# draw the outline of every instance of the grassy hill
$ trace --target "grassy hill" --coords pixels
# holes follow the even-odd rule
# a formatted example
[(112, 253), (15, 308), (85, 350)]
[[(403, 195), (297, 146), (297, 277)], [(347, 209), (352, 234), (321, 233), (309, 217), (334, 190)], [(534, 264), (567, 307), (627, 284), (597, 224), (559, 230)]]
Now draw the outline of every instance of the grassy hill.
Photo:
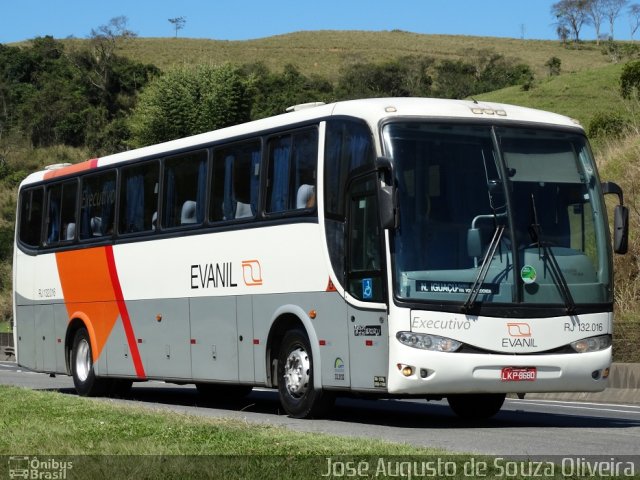
[[(304, 74), (315, 73), (335, 80), (341, 66), (359, 61), (374, 62), (410, 55), (428, 56), (438, 59), (467, 59), (475, 52), (483, 50), (493, 50), (508, 57), (520, 59), (531, 66), (538, 77), (545, 77), (547, 69), (544, 64), (553, 56), (561, 58), (563, 72), (577, 72), (609, 64), (608, 58), (601, 53), (601, 48), (591, 43), (582, 44), (578, 50), (564, 47), (557, 41), (547, 41), (447, 35), (427, 35), (395, 30), (378, 32), (360, 31), (305, 31), (246, 41), (227, 41), (200, 39), (166, 38), (134, 38), (122, 44), (120, 53), (142, 62), (154, 64), (163, 69), (186, 65), (231, 63), (242, 64), (262, 61), (270, 68), (278, 70), (288, 63), (296, 64)], [(66, 40), (69, 46), (85, 40)]]
[(506, 88), (501, 90), (475, 96), (476, 99), (521, 105), (557, 112), (576, 119), (586, 128), (596, 113), (601, 112), (616, 112), (626, 117), (631, 115), (630, 106), (621, 97), (619, 91), (619, 79), (623, 66), (622, 64), (612, 64), (565, 74), (555, 77), (545, 79), (535, 84), (532, 89), (525, 91), (519, 86)]

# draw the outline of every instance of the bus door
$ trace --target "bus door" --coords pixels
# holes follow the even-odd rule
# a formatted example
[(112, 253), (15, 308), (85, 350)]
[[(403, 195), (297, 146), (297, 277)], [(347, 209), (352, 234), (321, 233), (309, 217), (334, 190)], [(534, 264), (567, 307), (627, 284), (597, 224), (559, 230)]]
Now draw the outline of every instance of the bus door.
[(347, 252), (346, 259), (348, 318), (351, 387), (355, 390), (369, 390), (386, 389), (388, 362), (388, 327), (386, 307), (381, 307), (386, 297), (383, 239), (383, 231), (380, 226), (376, 186), (377, 178), (375, 173), (354, 178), (349, 185), (347, 203)]

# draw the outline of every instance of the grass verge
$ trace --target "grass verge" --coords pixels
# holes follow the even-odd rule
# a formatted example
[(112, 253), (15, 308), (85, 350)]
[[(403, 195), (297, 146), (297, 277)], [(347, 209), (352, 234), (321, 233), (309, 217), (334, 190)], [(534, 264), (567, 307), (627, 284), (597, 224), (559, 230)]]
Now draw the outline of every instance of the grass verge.
[[(506, 468), (492, 458), (457, 454), (437, 449), (422, 448), (373, 440), (294, 432), (282, 427), (252, 424), (237, 419), (212, 419), (116, 404), (112, 401), (81, 398), (56, 392), (45, 392), (0, 385), (0, 422), (2, 434), (0, 438), (0, 477), (7, 478), (22, 468), (22, 473), (29, 471), (26, 478), (181, 478), (269, 479), (292, 478), (300, 479), (329, 477), (404, 478), (469, 478), (479, 474), (485, 478), (499, 478)], [(512, 478), (529, 478), (525, 472), (519, 470)]]
[(252, 424), (236, 419), (210, 419), (175, 413), (160, 412), (145, 408), (117, 405), (112, 401), (81, 398), (56, 392), (44, 392), (0, 385), (0, 423), (3, 433), (0, 437), (0, 454), (16, 458), (36, 456), (41, 462), (49, 456), (63, 456), (64, 461), (75, 463), (76, 472), (81, 469), (83, 478), (102, 478), (106, 476), (125, 478), (184, 478), (205, 476), (211, 478), (321, 478), (320, 471), (326, 471), (327, 456), (341, 456), (357, 457), (410, 455), (417, 456), (433, 455), (458, 461), (462, 458), (440, 450), (421, 448), (372, 440), (293, 432), (282, 427)]
[(234, 419), (212, 419), (116, 404), (113, 400), (102, 400), (83, 398), (56, 392), (44, 392), (0, 385), (0, 421), (3, 433), (0, 437), (0, 454), (49, 455), (277, 455), (341, 455), (345, 454), (372, 455), (382, 452), (392, 455), (409, 454), (445, 454), (442, 450), (420, 449), (398, 444), (392, 444), (371, 440), (346, 438), (293, 432), (280, 426), (258, 425)]

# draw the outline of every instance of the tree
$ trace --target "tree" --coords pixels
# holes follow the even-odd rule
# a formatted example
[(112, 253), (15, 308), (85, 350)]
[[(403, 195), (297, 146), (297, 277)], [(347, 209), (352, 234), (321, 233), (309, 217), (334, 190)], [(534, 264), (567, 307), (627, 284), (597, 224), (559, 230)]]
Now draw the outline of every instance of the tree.
[(640, 26), (640, 4), (633, 4), (629, 6), (628, 15), (630, 20), (631, 32), (631, 38), (632, 40), (634, 35)]
[(251, 119), (258, 119), (283, 113), (289, 106), (316, 101), (330, 102), (334, 100), (333, 86), (328, 80), (315, 75), (307, 76), (301, 73), (296, 66), (289, 64), (285, 65), (282, 72), (271, 72), (262, 62), (242, 66), (242, 74), (249, 80), (252, 94), (252, 106)]
[(590, 22), (590, 18), (588, 17), (586, 7), (588, 0), (561, 0), (552, 5), (552, 14), (558, 19), (558, 24), (569, 28), (574, 37), (574, 41), (577, 43), (580, 41), (579, 36), (582, 27)]
[(475, 60), (476, 80), (472, 94), (481, 93), (497, 90), (512, 85), (527, 85), (527, 90), (534, 81), (534, 74), (528, 65), (521, 63), (517, 63), (513, 60), (508, 58), (503, 55), (490, 50), (486, 51), (480, 50)]
[(244, 122), (250, 119), (251, 105), (250, 84), (237, 68), (227, 64), (219, 67), (203, 66), (193, 69), (184, 68), (173, 70), (151, 82), (141, 94), (130, 121), (134, 146), (143, 146), (205, 132)]
[(619, 16), (621, 11), (628, 2), (628, 0), (604, 0), (604, 7), (605, 17), (608, 19), (609, 23), (610, 38), (614, 40), (614, 25), (615, 21)]
[(110, 71), (111, 73), (116, 48), (122, 41), (137, 37), (135, 33), (127, 28), (128, 18), (124, 16), (113, 17), (107, 24), (91, 30), (90, 39), (93, 57), (92, 61), (93, 65), (89, 73), (89, 81), (106, 95), (108, 88)]
[(168, 19), (169, 22), (174, 26), (175, 32), (175, 38), (177, 38), (179, 30), (183, 29), (186, 23), (186, 17), (182, 16), (178, 17)]
[(561, 41), (563, 46), (566, 46), (570, 32), (566, 24), (562, 23), (558, 23), (556, 27), (556, 33), (558, 37)]
[(586, 11), (591, 23), (593, 24), (596, 34), (596, 44), (599, 45), (600, 43), (600, 31), (602, 22), (605, 16), (605, 0), (588, 0), (585, 5)]
[(391, 61), (380, 64), (368, 63), (359, 63), (348, 66), (343, 71), (339, 83), (339, 90), (343, 98), (368, 98), (394, 96), (405, 97), (411, 94), (404, 85), (404, 78), (408, 72), (407, 67), (396, 61)]
[(435, 82), (437, 90), (437, 96), (444, 98), (449, 98), (462, 99), (467, 97), (476, 93), (475, 88), (477, 70), (473, 65), (460, 60), (444, 60), (435, 67)]

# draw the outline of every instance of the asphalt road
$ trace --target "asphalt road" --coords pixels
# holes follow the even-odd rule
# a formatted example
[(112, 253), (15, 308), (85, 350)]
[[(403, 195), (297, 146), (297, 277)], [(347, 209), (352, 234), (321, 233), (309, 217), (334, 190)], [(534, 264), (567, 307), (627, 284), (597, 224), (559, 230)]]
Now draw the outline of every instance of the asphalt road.
[[(239, 418), (251, 422), (278, 425), (298, 431), (327, 433), (343, 436), (367, 437), (428, 447), (437, 447), (457, 452), (505, 456), (516, 455), (536, 459), (554, 456), (610, 456), (633, 455), (635, 464), (640, 465), (640, 406), (601, 404), (542, 400), (508, 399), (499, 414), (486, 422), (475, 424), (458, 419), (450, 410), (445, 402), (427, 402), (420, 400), (380, 400), (338, 399), (336, 406), (328, 418), (319, 420), (298, 420), (287, 417), (281, 410), (276, 392), (264, 389), (255, 389), (247, 398), (231, 404), (220, 404), (203, 401), (192, 385), (180, 386), (151, 381), (135, 384), (127, 398), (112, 401), (209, 417)], [(47, 375), (23, 371), (13, 363), (0, 361), (0, 383), (36, 389), (51, 389), (75, 395), (71, 378), (62, 375), (52, 379)]]

